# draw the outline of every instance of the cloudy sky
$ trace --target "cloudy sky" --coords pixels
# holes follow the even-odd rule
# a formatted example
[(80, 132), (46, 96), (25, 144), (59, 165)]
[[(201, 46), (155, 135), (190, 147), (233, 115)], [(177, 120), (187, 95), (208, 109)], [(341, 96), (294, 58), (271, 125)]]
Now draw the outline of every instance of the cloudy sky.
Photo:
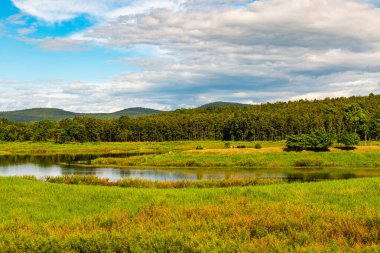
[(55, 107), (78, 112), (108, 112), (139, 106), (166, 110), (191, 107), (218, 100), (248, 103), (259, 103), (269, 101), (322, 98), (380, 93), (380, 0), (224, 0), (35, 0), (0, 0), (0, 111), (39, 107)]

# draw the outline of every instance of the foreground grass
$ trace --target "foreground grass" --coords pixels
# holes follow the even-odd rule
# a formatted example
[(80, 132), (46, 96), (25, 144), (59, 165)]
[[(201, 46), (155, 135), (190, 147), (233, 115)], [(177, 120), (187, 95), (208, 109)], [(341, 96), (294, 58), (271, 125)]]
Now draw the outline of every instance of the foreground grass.
[(262, 186), (203, 189), (137, 189), (113, 187), (66, 185), (53, 184), (13, 178), (0, 178), (0, 252), (269, 252), (300, 251), (331, 251), (336, 252), (365, 251), (372, 252), (380, 250), (380, 179), (359, 179), (343, 181), (330, 181), (303, 184), (302, 183)]

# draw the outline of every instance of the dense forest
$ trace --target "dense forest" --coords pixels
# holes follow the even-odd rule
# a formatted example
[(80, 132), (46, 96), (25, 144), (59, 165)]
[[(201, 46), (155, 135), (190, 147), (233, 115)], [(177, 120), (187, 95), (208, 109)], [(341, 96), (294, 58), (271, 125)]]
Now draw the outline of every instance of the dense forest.
[(70, 119), (64, 119), (60, 121), (41, 121), (33, 123), (18, 123), (9, 121), (5, 119), (0, 120), (0, 141), (53, 141), (59, 143), (71, 142), (122, 141), (165, 141), (188, 140), (246, 140), (250, 141), (273, 140), (284, 140), (287, 136), (305, 134), (320, 131), (338, 136), (344, 133), (358, 133), (362, 139), (380, 140), (380, 95), (371, 94), (367, 96), (344, 98), (327, 98), (323, 100), (302, 100), (291, 102), (283, 102), (269, 103), (245, 107), (239, 106), (211, 107), (192, 109), (181, 109), (171, 112), (164, 112), (154, 115), (137, 118), (123, 116), (117, 119), (98, 119), (91, 117), (77, 117)]

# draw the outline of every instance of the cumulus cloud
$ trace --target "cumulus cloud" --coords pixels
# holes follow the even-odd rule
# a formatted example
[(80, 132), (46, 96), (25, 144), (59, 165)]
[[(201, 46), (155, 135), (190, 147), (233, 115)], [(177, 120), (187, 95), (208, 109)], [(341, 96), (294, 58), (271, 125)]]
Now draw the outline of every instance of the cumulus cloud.
[[(13, 0), (16, 6), (26, 13), (50, 22), (58, 22), (83, 14), (99, 17), (102, 21), (84, 31), (62, 38), (46, 38), (36, 42), (42, 47), (49, 49), (60, 49), (65, 46), (94, 44), (109, 48), (131, 49), (141, 47), (155, 51), (150, 57), (138, 58), (125, 58), (124, 61), (140, 67), (142, 71), (135, 73), (127, 72), (114, 78), (107, 85), (87, 84), (86, 90), (91, 90), (96, 98), (104, 104), (130, 100), (134, 103), (147, 103), (152, 100), (156, 106), (167, 107), (188, 106), (219, 100), (260, 102), (267, 101), (306, 98), (322, 98), (328, 96), (338, 96), (361, 95), (380, 92), (380, 10), (376, 5), (376, 1), (332, 0), (268, 0), (256, 1), (232, 0), (227, 1), (209, 0), (158, 1), (98, 0), (89, 5), (88, 1), (74, 0), (33, 0)], [(69, 87), (58, 91), (64, 94), (72, 94), (75, 89)], [(105, 92), (107, 88), (113, 92)]]

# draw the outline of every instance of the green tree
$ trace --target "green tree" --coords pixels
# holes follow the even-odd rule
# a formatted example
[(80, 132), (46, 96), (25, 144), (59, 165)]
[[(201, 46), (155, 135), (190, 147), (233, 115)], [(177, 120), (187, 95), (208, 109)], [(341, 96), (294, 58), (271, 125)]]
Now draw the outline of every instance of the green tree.
[(327, 150), (333, 145), (334, 141), (334, 136), (328, 133), (324, 132), (314, 132), (310, 134), (294, 135), (288, 136), (286, 144), (288, 150), (302, 151), (303, 150), (313, 150), (317, 151), (318, 150), (325, 151)]
[(55, 123), (51, 121), (45, 120), (43, 121), (37, 122), (33, 124), (32, 130), (33, 134), (32, 137), (33, 141), (40, 141), (44, 142), (47, 141), (52, 138), (52, 130), (54, 129), (55, 125)]
[(366, 114), (360, 105), (356, 103), (355, 103), (346, 107), (344, 114), (345, 123), (349, 130), (349, 132), (359, 133), (363, 136), (366, 141), (369, 130), (368, 122), (368, 118)]
[(338, 141), (338, 142), (343, 144), (348, 148), (352, 148), (357, 145), (359, 144), (360, 140), (360, 136), (358, 134), (354, 133), (347, 133), (339, 136)]

